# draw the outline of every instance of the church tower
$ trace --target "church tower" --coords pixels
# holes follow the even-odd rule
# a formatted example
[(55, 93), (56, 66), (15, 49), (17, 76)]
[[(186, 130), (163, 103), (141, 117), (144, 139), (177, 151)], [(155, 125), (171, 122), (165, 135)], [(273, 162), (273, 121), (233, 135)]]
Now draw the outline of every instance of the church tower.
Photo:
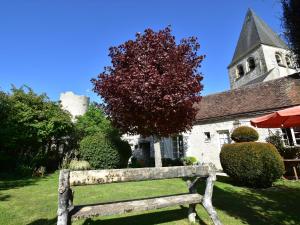
[(289, 75), (297, 72), (295, 66), (291, 52), (281, 38), (260, 18), (250, 9), (249, 9), (247, 13), (232, 60), (228, 68), (231, 89), (237, 88), (243, 86), (275, 79)]

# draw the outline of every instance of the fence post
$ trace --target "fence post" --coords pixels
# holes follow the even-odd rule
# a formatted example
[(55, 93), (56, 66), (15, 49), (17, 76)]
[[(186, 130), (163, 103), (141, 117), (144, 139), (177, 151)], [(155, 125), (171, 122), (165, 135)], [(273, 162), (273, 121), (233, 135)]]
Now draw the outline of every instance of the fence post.
[(218, 217), (217, 213), (214, 208), (212, 204), (212, 198), (214, 181), (216, 181), (216, 173), (214, 169), (213, 169), (209, 172), (209, 176), (207, 177), (206, 184), (205, 192), (203, 200), (203, 203), (202, 203), (204, 207), (208, 213), (212, 220), (215, 225), (222, 225), (222, 224)]
[[(196, 209), (195, 211), (196, 204), (191, 204), (189, 205), (188, 214), (188, 218), (190, 223), (195, 223), (196, 221)], [(189, 193), (197, 193), (197, 183), (199, 179), (199, 177), (196, 177), (194, 181), (188, 180), (187, 183), (189, 191)]]
[(57, 221), (57, 225), (69, 225), (71, 224), (71, 220), (69, 215), (70, 199), (70, 192), (71, 192), (69, 179), (70, 177), (70, 171), (68, 170), (61, 170), (60, 173), (59, 178), (58, 197), (58, 202)]

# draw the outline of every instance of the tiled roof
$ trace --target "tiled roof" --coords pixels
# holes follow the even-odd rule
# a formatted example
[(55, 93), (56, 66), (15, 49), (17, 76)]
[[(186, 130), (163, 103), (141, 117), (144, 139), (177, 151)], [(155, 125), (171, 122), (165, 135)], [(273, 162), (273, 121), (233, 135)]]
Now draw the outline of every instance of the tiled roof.
[(258, 83), (227, 91), (203, 97), (200, 103), (194, 106), (199, 110), (196, 116), (196, 122), (203, 122), (214, 121), (232, 118), (236, 118), (256, 115), (265, 113), (271, 111), (296, 105), (300, 105), (300, 72), (292, 75), (274, 80)]
[(236, 47), (235, 52), (230, 65), (234, 64), (250, 51), (257, 47), (261, 44), (277, 47), (285, 49), (288, 49), (287, 45), (284, 42), (269, 26), (250, 9), (249, 9), (246, 15), (242, 30), (240, 34), (238, 42)]

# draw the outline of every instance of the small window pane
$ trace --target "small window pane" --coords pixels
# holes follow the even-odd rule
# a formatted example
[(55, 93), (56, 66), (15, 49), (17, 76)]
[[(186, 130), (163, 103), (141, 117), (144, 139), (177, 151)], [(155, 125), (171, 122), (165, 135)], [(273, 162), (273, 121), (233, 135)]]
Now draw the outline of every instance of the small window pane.
[(248, 66), (250, 71), (254, 70), (256, 66), (254, 58), (253, 59), (252, 57), (248, 59)]
[(210, 142), (211, 138), (211, 136), (210, 132), (204, 132), (205, 138), (205, 142)]

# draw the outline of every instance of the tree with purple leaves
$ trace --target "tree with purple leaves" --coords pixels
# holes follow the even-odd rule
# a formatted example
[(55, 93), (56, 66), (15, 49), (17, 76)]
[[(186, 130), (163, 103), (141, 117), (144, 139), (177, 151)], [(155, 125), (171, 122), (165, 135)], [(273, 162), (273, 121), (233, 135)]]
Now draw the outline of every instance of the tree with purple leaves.
[(196, 109), (192, 106), (201, 100), (200, 92), (203, 87), (201, 83), (202, 75), (198, 70), (204, 57), (203, 55), (197, 55), (200, 45), (195, 37), (183, 39), (177, 44), (174, 37), (171, 33), (171, 29), (168, 27), (155, 33), (152, 29), (146, 29), (143, 34), (137, 32), (135, 40), (129, 40), (118, 46), (109, 48), (112, 65), (105, 68), (103, 72), (95, 79), (91, 79), (94, 86), (94, 91), (102, 97), (104, 101), (104, 107), (113, 124), (120, 129), (124, 133), (137, 134), (154, 137), (155, 163), (156, 167), (162, 166), (161, 161), (161, 154), (159, 145), (161, 137), (165, 137), (189, 130), (191, 129), (196, 115)]

